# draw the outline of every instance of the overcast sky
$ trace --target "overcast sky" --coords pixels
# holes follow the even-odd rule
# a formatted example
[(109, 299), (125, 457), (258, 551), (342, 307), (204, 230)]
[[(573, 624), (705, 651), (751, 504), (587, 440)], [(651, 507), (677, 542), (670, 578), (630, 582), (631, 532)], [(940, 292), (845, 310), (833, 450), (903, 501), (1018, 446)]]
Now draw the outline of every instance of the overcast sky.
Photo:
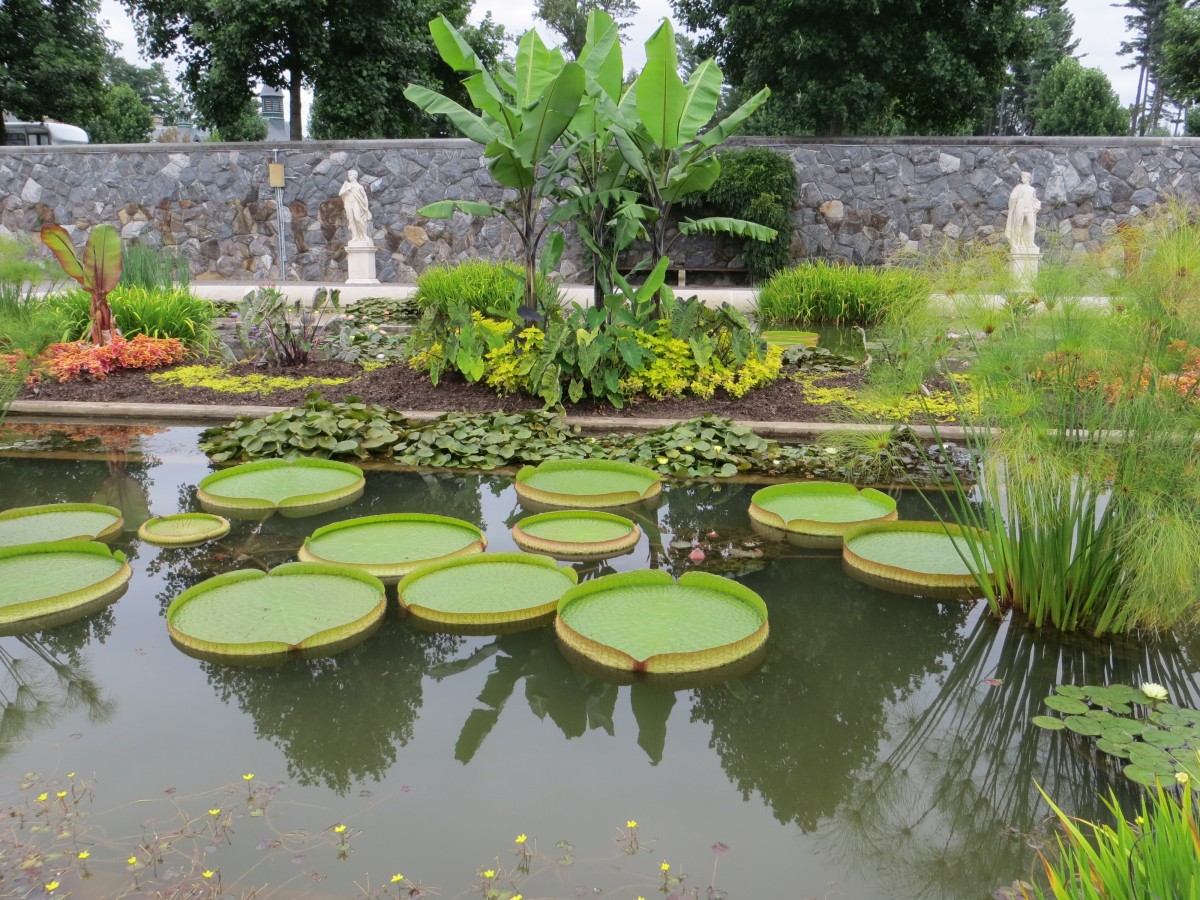
[[(1135, 71), (1120, 68), (1127, 59), (1116, 56), (1119, 45), (1125, 38), (1124, 10), (1112, 6), (1109, 0), (1067, 0), (1067, 7), (1076, 17), (1075, 36), (1081, 40), (1077, 53), (1082, 54), (1084, 66), (1098, 67), (1105, 71), (1124, 104), (1132, 104), (1136, 90), (1137, 76)], [(640, 12), (630, 30), (626, 46), (626, 67), (639, 67), (645, 59), (641, 47), (663, 17), (672, 14), (668, 0), (639, 0)], [(532, 14), (534, 3), (530, 0), (476, 0), (474, 18), (479, 19), (487, 9), (512, 33), (519, 34), (536, 24)], [(132, 28), (118, 0), (102, 0), (102, 14), (108, 21), (109, 37), (123, 44), (126, 58), (137, 60), (137, 50)], [(548, 39), (547, 31), (543, 24), (540, 32)]]

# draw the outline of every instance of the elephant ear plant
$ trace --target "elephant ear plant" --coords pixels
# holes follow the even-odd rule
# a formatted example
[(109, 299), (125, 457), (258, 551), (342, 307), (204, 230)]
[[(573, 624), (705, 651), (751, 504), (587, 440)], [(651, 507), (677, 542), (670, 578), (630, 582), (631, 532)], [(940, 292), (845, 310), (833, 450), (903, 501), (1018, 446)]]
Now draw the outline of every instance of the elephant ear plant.
[(114, 324), (112, 310), (107, 298), (109, 293), (118, 285), (122, 263), (121, 240), (115, 228), (106, 224), (97, 225), (92, 228), (85, 246), (82, 260), (76, 253), (70, 234), (59, 224), (47, 224), (40, 231), (41, 239), (54, 254), (66, 274), (78, 281), (91, 295), (91, 342), (99, 347), (111, 343), (114, 337), (120, 337), (120, 333)]
[(534, 30), (520, 38), (514, 71), (499, 68), (489, 74), (479, 57), (443, 15), (428, 26), (443, 59), (454, 71), (468, 73), (463, 83), (478, 114), (428, 88), (410, 84), (404, 96), (427, 113), (446, 116), (464, 135), (484, 146), (484, 154), (493, 177), (504, 187), (516, 191), (516, 199), (503, 205), (455, 200), (440, 201), (418, 211), (429, 218), (450, 218), (456, 210), (472, 215), (501, 215), (515, 227), (524, 252), (524, 303), (531, 311), (537, 307), (536, 273), (550, 271), (560, 259), (564, 242), (561, 232), (554, 232), (540, 261), (539, 250), (550, 226), (541, 215), (542, 201), (553, 195), (570, 159), (571, 149), (557, 144), (576, 114), (585, 88), (584, 70), (578, 63), (565, 61), (560, 51), (548, 49)]

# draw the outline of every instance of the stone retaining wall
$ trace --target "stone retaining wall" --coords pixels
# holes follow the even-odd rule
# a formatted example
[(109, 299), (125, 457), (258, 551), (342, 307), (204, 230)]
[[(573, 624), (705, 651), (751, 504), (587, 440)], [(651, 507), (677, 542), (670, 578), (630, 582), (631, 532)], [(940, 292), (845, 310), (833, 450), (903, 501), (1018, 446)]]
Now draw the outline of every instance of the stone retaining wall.
[[(520, 249), (512, 229), (501, 220), (456, 216), (453, 220), (431, 221), (415, 215), (419, 207), (444, 198), (498, 201), (502, 195), (482, 163), (478, 146), (466, 140), (0, 148), (0, 233), (31, 233), (50, 220), (78, 230), (105, 221), (118, 226), (124, 238), (179, 247), (189, 256), (195, 278), (337, 281), (345, 278), (346, 220), (337, 189), (353, 167), (369, 190), (380, 280), (410, 282), (429, 265), (475, 257), (513, 258)], [(734, 143), (766, 145), (793, 157), (800, 183), (792, 217), (797, 228), (792, 250), (795, 259), (822, 257), (875, 265), (904, 250), (932, 250), (946, 241), (998, 242), (1004, 229), (1008, 194), (1022, 170), (1028, 171), (1043, 203), (1038, 236), (1043, 247), (1076, 252), (1096, 247), (1122, 221), (1174, 196), (1195, 201), (1200, 184), (1200, 139), (962, 138), (786, 139), (746, 138)], [(735, 241), (683, 238), (672, 256), (692, 266), (739, 265)], [(587, 280), (579, 246), (571, 240), (559, 272), (568, 281)], [(286, 167), (282, 217), (268, 182), (267, 164), (277, 157)], [(282, 219), (288, 266), (279, 272), (278, 228)]]

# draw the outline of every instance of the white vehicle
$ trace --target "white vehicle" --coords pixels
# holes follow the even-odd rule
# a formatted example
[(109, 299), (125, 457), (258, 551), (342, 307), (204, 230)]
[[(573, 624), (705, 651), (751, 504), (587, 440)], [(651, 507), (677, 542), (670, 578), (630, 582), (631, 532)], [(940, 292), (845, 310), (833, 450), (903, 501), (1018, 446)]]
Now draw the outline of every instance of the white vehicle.
[(80, 145), (89, 143), (88, 134), (81, 127), (55, 122), (33, 123), (6, 121), (5, 126), (7, 133), (7, 145), (12, 146), (43, 145)]

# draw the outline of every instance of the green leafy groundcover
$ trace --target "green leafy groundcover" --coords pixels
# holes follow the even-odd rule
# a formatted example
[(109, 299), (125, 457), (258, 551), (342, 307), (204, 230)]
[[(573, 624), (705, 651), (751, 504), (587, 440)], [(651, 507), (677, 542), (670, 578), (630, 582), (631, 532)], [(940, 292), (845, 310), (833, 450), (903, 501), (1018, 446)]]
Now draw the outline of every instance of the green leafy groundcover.
[(886, 494), (870, 488), (859, 490), (850, 484), (813, 481), (773, 485), (758, 491), (752, 496), (749, 514), (754, 522), (780, 531), (833, 540), (840, 546), (842, 536), (851, 528), (867, 522), (896, 520), (897, 516), (896, 500)]
[(519, 497), (546, 505), (591, 508), (627, 505), (656, 497), (661, 492), (661, 479), (657, 473), (647, 468), (633, 464), (606, 460), (549, 460), (535, 467), (525, 466), (516, 475), (515, 489)]
[(317, 563), (287, 563), (265, 573), (258, 569), (233, 571), (209, 579), (183, 592), (167, 608), (167, 624), (171, 637), (183, 648), (224, 658), (272, 656), (287, 652), (310, 651), (336, 646), (376, 625), (386, 610), (385, 588), (381, 581), (370, 574), (346, 567)]
[(42, 620), (81, 609), (95, 609), (117, 599), (124, 591), (132, 573), (123, 553), (113, 551), (102, 544), (89, 541), (55, 541), (0, 548), (0, 627)]
[(13, 508), (0, 513), (0, 547), (66, 540), (105, 540), (120, 533), (125, 525), (119, 509), (104, 505), (87, 503), (66, 503)]
[(560, 559), (601, 559), (627, 552), (636, 546), (641, 536), (640, 529), (629, 519), (609, 513), (592, 510), (564, 510), (528, 516), (512, 527), (513, 540), (524, 550), (537, 553), (545, 553)]
[(185, 546), (218, 539), (226, 535), (230, 529), (230, 522), (222, 517), (206, 513), (181, 513), (172, 515), (150, 518), (139, 527), (138, 534), (141, 539), (149, 543), (162, 546)]
[(365, 482), (362, 471), (357, 467), (346, 463), (302, 457), (293, 460), (273, 459), (243, 464), (214, 473), (201, 480), (197, 496), (207, 511), (231, 515), (268, 515), (277, 510), (295, 516), (315, 514), (355, 498), (362, 492)]
[(1185, 775), (1192, 790), (1200, 791), (1200, 711), (1166, 702), (1166, 690), (1155, 684), (1147, 684), (1142, 689), (1122, 684), (1076, 686), (1063, 684), (1055, 687), (1053, 694), (1044, 700), (1045, 706), (1061, 715), (1039, 715), (1032, 718), (1033, 725), (1052, 731), (1067, 731), (1095, 740), (1096, 748), (1115, 760), (1128, 778), (1137, 783), (1152, 788), (1159, 782), (1168, 787), (1178, 785), (1177, 775)]
[(851, 570), (879, 578), (916, 587), (951, 588), (969, 588), (978, 584), (966, 561), (973, 559), (973, 549), (978, 547), (956, 525), (922, 521), (918, 522), (878, 522), (855, 526), (844, 535), (843, 559)]
[(559, 638), (574, 651), (612, 669), (653, 673), (683, 673), (719, 668), (756, 652), (768, 637), (767, 606), (756, 593), (734, 581), (704, 572), (687, 572), (676, 582), (662, 570), (645, 570), (604, 576), (575, 587), (560, 600), (555, 626)]
[(455, 627), (504, 628), (511, 631), (514, 626), (537, 627), (555, 613), (560, 596), (577, 583), (578, 577), (573, 567), (558, 567), (551, 558), (520, 553), (487, 553), (434, 563), (409, 574), (399, 582), (397, 589), (400, 604), (411, 615), (426, 622)]
[(430, 514), (400, 513), (357, 518), (330, 524), (319, 529), (306, 539), (298, 554), (300, 560), (352, 566), (376, 576), (386, 583), (395, 583), (401, 577), (426, 564), (457, 556), (484, 552), (487, 540), (476, 526), (458, 519)]

